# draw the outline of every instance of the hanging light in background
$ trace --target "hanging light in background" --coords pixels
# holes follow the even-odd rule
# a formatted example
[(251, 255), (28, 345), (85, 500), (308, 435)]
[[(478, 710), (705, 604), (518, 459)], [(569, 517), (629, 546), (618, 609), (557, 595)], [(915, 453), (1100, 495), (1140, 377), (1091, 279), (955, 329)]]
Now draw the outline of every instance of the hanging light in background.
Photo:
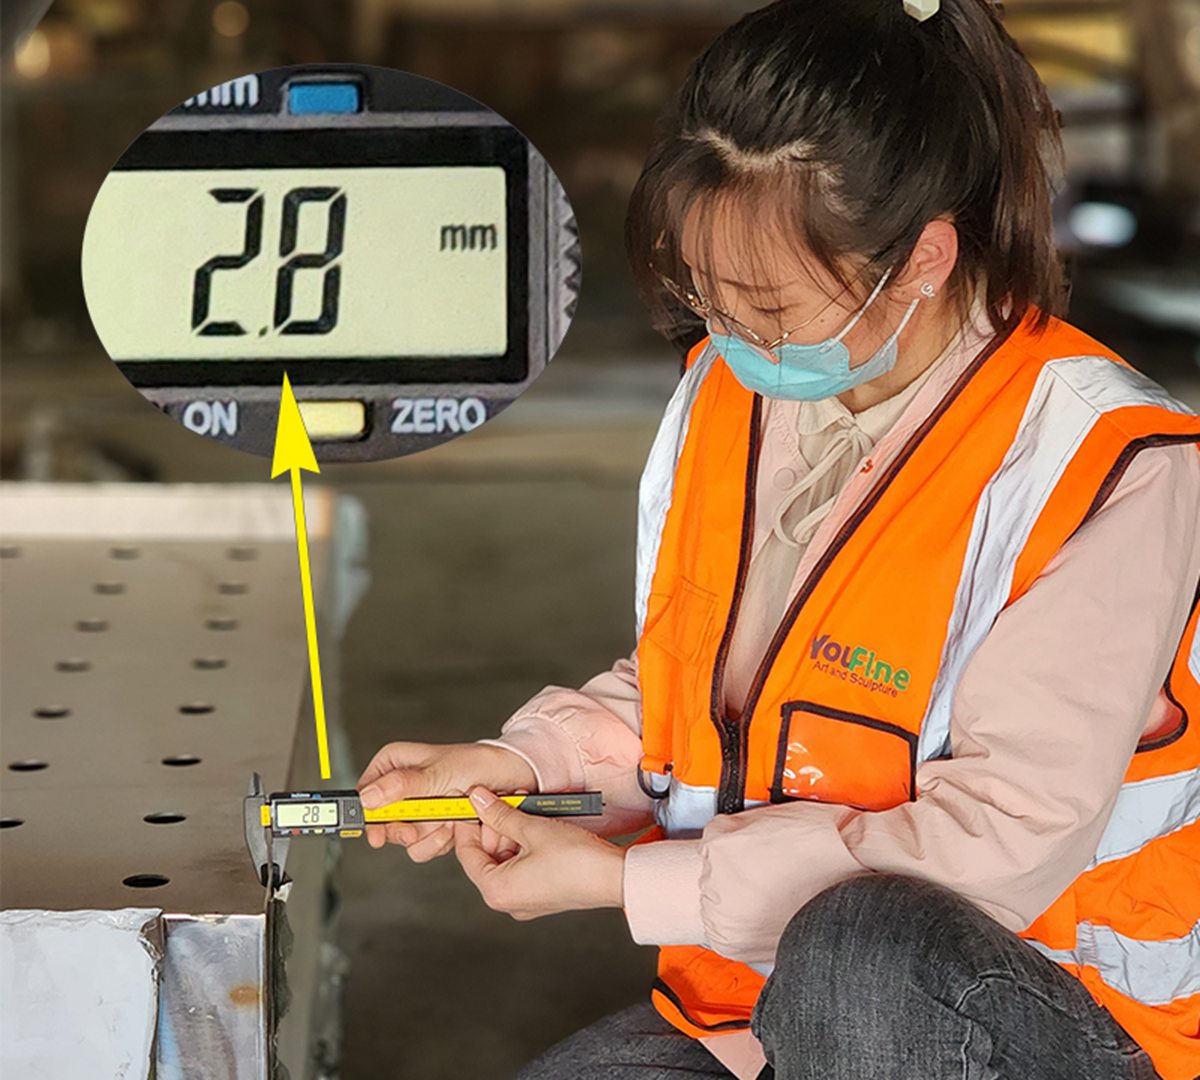
[(1107, 248), (1119, 248), (1127, 246), (1137, 234), (1138, 224), (1136, 215), (1127, 207), (1113, 203), (1096, 201), (1083, 201), (1072, 207), (1068, 215), (1068, 224), (1072, 234), (1080, 242), (1089, 246)]
[(39, 29), (34, 29), (18, 49), (14, 57), (14, 65), (18, 74), (26, 78), (38, 78), (46, 74), (50, 67), (51, 57), (50, 42), (45, 32)]
[(212, 24), (215, 31), (224, 38), (236, 38), (242, 36), (249, 27), (250, 19), (249, 13), (245, 5), (238, 0), (223, 0), (214, 7), (212, 14)]

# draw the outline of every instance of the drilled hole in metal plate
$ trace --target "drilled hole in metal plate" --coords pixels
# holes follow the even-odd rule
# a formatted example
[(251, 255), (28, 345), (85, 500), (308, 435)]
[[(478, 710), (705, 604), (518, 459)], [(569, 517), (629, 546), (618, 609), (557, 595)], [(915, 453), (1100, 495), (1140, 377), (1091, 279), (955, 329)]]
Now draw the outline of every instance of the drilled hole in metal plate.
[(208, 630), (217, 631), (230, 631), (235, 630), (238, 626), (238, 620), (230, 618), (214, 618), (206, 620), (205, 626)]
[(10, 763), (8, 767), (11, 771), (26, 772), (39, 771), (48, 768), (48, 762), (38, 760), (29, 759)]
[(69, 658), (55, 662), (55, 669), (60, 672), (67, 673), (76, 673), (88, 671), (91, 667), (90, 661), (80, 658)]
[(124, 878), (122, 884), (132, 888), (154, 888), (168, 885), (170, 878), (160, 874), (135, 874)]
[(186, 820), (186, 815), (178, 812), (155, 812), (144, 816), (143, 820), (148, 823), (162, 825), (180, 823)]
[(185, 755), (174, 755), (162, 758), (162, 764), (167, 766), (182, 767), (195, 765), (201, 763), (201, 758), (197, 756), (184, 754)]
[(57, 704), (36, 707), (33, 711), (34, 716), (39, 718), (52, 719), (63, 718), (70, 715), (71, 711), (68, 707)]
[(192, 666), (199, 670), (218, 670), (227, 667), (227, 660), (222, 657), (200, 657), (193, 659)]
[(190, 702), (179, 705), (178, 710), (181, 714), (188, 715), (201, 715), (211, 713), (215, 711), (215, 706), (209, 703), (203, 702)]
[(15, 828), (24, 824), (24, 820), (16, 817), (0, 817), (0, 829)]
[(120, 582), (106, 581), (104, 582), (98, 582), (93, 585), (93, 591), (100, 595), (118, 595), (126, 592), (126, 585)]
[(0, 558), (17, 558), (22, 554), (22, 550), (19, 546), (13, 545), (4, 545), (0, 547)]
[(234, 581), (227, 581), (218, 583), (217, 589), (220, 594), (227, 595), (244, 595), (249, 591), (247, 583)]
[(107, 620), (95, 618), (80, 619), (76, 624), (76, 629), (81, 632), (102, 632), (108, 630), (109, 624)]
[(256, 548), (247, 546), (236, 546), (228, 549), (226, 553), (228, 559), (235, 561), (252, 561), (257, 558), (258, 552)]
[(117, 546), (110, 549), (110, 558), (121, 560), (130, 560), (139, 558), (141, 553), (139, 548), (132, 546)]

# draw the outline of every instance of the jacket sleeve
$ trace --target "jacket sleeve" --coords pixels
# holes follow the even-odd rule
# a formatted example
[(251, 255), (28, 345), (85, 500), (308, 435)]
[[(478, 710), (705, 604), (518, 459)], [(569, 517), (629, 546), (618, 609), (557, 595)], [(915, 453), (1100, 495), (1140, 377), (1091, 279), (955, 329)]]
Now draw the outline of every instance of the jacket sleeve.
[(604, 836), (622, 835), (653, 824), (653, 804), (636, 783), (642, 750), (640, 697), (635, 656), (618, 660), (611, 669), (594, 677), (578, 690), (554, 686), (546, 687), (504, 723), (499, 738), (478, 740), (484, 744), (501, 746), (521, 756), (533, 769), (540, 792), (599, 790), (604, 793), (605, 812), (602, 818), (580, 818), (578, 823)]
[(854, 874), (886, 870), (934, 880), (957, 891), (1014, 932), (1028, 926), (1076, 878), (1096, 850), (1137, 742), (1164, 717), (1160, 693), (1190, 613), (1200, 575), (1200, 455), (1192, 445), (1145, 449), (1135, 458), (1103, 507), (1064, 544), (1026, 593), (1003, 611), (963, 672), (952, 701), (951, 757), (927, 762), (917, 769), (917, 800), (880, 813), (815, 802), (766, 806), (711, 820), (698, 839), (661, 841), (632, 847), (625, 858), (625, 910), (633, 938), (643, 944), (701, 944), (744, 962), (770, 962), (789, 918), (822, 889)]

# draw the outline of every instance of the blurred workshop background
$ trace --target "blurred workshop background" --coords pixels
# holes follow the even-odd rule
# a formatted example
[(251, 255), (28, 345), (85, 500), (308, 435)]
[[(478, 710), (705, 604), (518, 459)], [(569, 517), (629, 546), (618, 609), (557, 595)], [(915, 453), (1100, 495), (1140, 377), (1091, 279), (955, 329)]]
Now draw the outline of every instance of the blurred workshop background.
[[(360, 498), (369, 517), (371, 584), (345, 639), (340, 682), (355, 774), (387, 739), (463, 741), (493, 734), (511, 711), (547, 683), (577, 685), (631, 649), (635, 483), (656, 422), (678, 371), (679, 347), (652, 334), (633, 291), (620, 238), (626, 199), (643, 161), (655, 116), (697, 52), (752, 3), (712, 0), (68, 0), (6, 3), (0, 105), (0, 348), (0, 469), (6, 479), (34, 481), (244, 482), (266, 480), (268, 463), (189, 434), (149, 406), (106, 359), (90, 327), (80, 284), (79, 251), (89, 205), (108, 168), (136, 134), (183, 98), (235, 75), (283, 64), (347, 60), (405, 69), (455, 86), (502, 114), (535, 144), (561, 179), (579, 219), (584, 268), (579, 312), (556, 360), (522, 401), (480, 430), (411, 459), (324, 469), (319, 481)], [(1006, 23), (1043, 75), (1065, 120), (1069, 183), (1058, 201), (1057, 228), (1075, 280), (1072, 319), (1194, 406), (1200, 406), (1200, 0), (1011, 0)], [(499, 1079), (560, 1036), (645, 994), (653, 954), (630, 944), (620, 913), (570, 915), (520, 925), (485, 909), (450, 857), (427, 867), (351, 842), (341, 872), (341, 937), (348, 959), (340, 1075)]]

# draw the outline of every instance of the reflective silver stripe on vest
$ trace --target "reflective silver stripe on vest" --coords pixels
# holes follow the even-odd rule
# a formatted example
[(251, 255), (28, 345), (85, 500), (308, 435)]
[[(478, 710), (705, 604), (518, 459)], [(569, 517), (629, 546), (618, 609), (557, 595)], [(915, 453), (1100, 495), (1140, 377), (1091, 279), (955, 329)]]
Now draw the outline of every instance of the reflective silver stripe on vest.
[(670, 776), (667, 797), (657, 800), (654, 807), (656, 821), (662, 827), (668, 839), (691, 839), (699, 836), (705, 824), (716, 815), (717, 792), (715, 787), (689, 785)]
[(1095, 968), (1106, 985), (1131, 998), (1148, 1006), (1164, 1005), (1200, 992), (1200, 923), (1183, 937), (1163, 940), (1141, 940), (1128, 937), (1102, 925), (1084, 922), (1077, 925), (1077, 946), (1069, 951), (1052, 949), (1035, 940), (1028, 943), (1055, 962)]
[(1189, 770), (1184, 772), (1124, 784), (1119, 793), (1114, 810), (1100, 840), (1097, 851), (1086, 869), (1092, 869), (1104, 863), (1125, 857), (1140, 849), (1150, 840), (1171, 834), (1200, 820), (1200, 772)]
[(671, 501), (676, 469), (687, 434), (692, 410), (701, 385), (719, 354), (710, 340), (682, 378), (669, 401), (647, 459), (640, 482), (637, 531), (635, 608), (637, 636), (640, 640), (645, 621), (650, 591), (664, 527)]
[[(691, 785), (670, 776), (667, 797), (657, 800), (654, 807), (655, 817), (669, 839), (684, 839), (698, 837), (706, 824), (716, 816), (717, 792), (715, 787)], [(768, 801), (747, 799), (745, 803), (746, 808), (768, 805)]]
[(1044, 506), (1075, 452), (1103, 414), (1126, 406), (1151, 405), (1187, 415), (1192, 412), (1141, 373), (1102, 357), (1081, 356), (1052, 360), (1042, 368), (1013, 441), (1000, 466), (981, 494), (956, 594), (940, 665), (920, 732), (917, 760), (924, 762), (948, 751), (952, 697), (965, 667), (1001, 611), (1010, 590), (1016, 563)]

